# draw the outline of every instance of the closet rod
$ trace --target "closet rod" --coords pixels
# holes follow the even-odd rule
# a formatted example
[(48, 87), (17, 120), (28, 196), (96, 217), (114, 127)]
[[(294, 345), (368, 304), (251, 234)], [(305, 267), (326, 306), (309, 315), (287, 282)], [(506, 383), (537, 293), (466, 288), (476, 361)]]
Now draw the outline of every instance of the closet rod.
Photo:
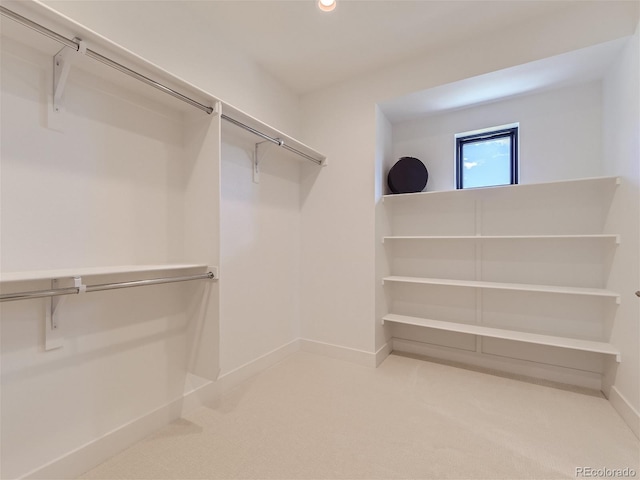
[[(215, 275), (212, 271), (204, 274), (176, 277), (169, 277), (154, 279), (112, 283), (91, 285), (86, 286), (85, 292), (90, 292), (110, 290), (135, 287), (171, 283), (197, 280), (204, 279), (215, 279)], [(83, 290), (81, 287), (68, 287), (55, 289), (13, 293), (0, 295), (0, 302), (37, 298), (59, 296), (63, 295), (78, 294)]]
[[(87, 48), (85, 55), (132, 77), (163, 92), (181, 100), (209, 114), (213, 113), (213, 108), (200, 103), (168, 87), (145, 76), (92, 50)], [(77, 51), (79, 50), (80, 44), (61, 35), (45, 27), (0, 5), (0, 14), (5, 16), (54, 40)]]
[[(213, 112), (213, 108), (200, 103), (170, 88), (100, 54), (88, 48), (87, 47), (85, 55), (108, 66), (128, 75), (138, 80), (197, 108), (209, 114)], [(0, 14), (5, 16), (56, 41), (77, 51), (80, 49), (80, 44), (57, 33), (0, 5)], [(272, 137), (253, 128), (226, 115), (222, 114), (221, 118), (234, 124), (258, 136), (317, 164), (322, 166), (322, 160), (317, 159), (286, 144), (284, 140)]]
[(254, 128), (247, 125), (224, 114), (221, 114), (221, 118), (260, 137), (281, 147), (307, 159), (319, 165), (322, 165), (322, 160), (317, 159), (288, 145), (281, 139), (272, 137), (259, 131)]

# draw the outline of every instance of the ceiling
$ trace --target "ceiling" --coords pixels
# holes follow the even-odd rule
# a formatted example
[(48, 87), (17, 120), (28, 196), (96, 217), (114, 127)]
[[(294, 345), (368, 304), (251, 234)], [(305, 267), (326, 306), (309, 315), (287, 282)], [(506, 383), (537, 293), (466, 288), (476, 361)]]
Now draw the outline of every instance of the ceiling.
[[(553, 13), (568, 6), (566, 1), (421, 1), (399, 0), (375, 1), (338, 0), (334, 12), (322, 13), (313, 0), (283, 1), (263, 0), (259, 1), (196, 1), (183, 4), (198, 17), (212, 19), (217, 35), (233, 42), (235, 47), (247, 54), (266, 70), (298, 93), (302, 94), (362, 74), (389, 66), (429, 51), (445, 47), (514, 23), (525, 22), (537, 16)], [(225, 19), (221, 23), (213, 19)]]
[(117, 22), (123, 33), (142, 30), (149, 35), (169, 35), (177, 47), (182, 41), (186, 49), (193, 40), (221, 44), (247, 56), (297, 94), (304, 94), (353, 77), (375, 71), (441, 48), (464, 42), (475, 36), (529, 21), (540, 16), (552, 15), (581, 2), (558, 0), (539, 1), (517, 0), (505, 1), (453, 0), (339, 0), (334, 12), (324, 13), (317, 8), (315, 0), (167, 0), (161, 1), (43, 0), (47, 4), (92, 28), (92, 22), (86, 20)]
[(499, 100), (602, 79), (625, 45), (627, 38), (621, 38), (531, 62), (423, 90), (380, 103), (380, 107), (390, 122), (395, 123), (479, 104), (488, 103)]

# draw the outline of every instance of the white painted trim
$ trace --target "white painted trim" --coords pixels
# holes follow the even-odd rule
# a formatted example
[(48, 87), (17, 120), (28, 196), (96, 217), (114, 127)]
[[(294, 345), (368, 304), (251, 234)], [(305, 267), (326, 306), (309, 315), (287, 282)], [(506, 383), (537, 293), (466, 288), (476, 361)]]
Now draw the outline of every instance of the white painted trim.
[(180, 417), (216, 399), (217, 391), (215, 382), (195, 375), (188, 372), (185, 382), (185, 388)]
[(609, 400), (614, 409), (615, 409), (636, 436), (640, 439), (640, 414), (620, 392), (614, 385), (610, 390), (609, 395)]
[(387, 357), (391, 352), (392, 351), (391, 342), (386, 342), (388, 343), (383, 344), (383, 346), (378, 349), (375, 354), (376, 358), (375, 359), (376, 361), (375, 366), (378, 367)]
[(23, 479), (73, 479), (115, 455), (190, 411), (209, 403), (249, 378), (272, 366), (300, 349), (300, 343), (297, 339), (219, 377), (216, 383), (188, 373), (185, 383), (185, 392), (183, 396), (147, 414), (141, 416), (24, 475)]
[(183, 399), (182, 397), (146, 414), (141, 416), (101, 436), (26, 474), (20, 478), (27, 479), (73, 479), (117, 454), (131, 445), (143, 439), (153, 432), (161, 428), (180, 417)]
[(293, 353), (301, 350), (300, 339), (296, 339), (265, 354), (252, 361), (221, 375), (216, 382), (217, 392), (218, 395), (224, 394), (244, 381), (271, 367)]
[(322, 355), (370, 367), (377, 367), (378, 352), (374, 353), (326, 343), (300, 338), (300, 350), (307, 352)]
[(602, 387), (602, 376), (598, 373), (582, 371), (564, 367), (546, 365), (523, 360), (511, 359), (506, 359), (481, 353), (467, 351), (402, 339), (392, 338), (392, 347), (393, 351), (403, 352), (443, 360), (465, 364), (472, 366), (510, 374), (581, 387), (600, 391)]

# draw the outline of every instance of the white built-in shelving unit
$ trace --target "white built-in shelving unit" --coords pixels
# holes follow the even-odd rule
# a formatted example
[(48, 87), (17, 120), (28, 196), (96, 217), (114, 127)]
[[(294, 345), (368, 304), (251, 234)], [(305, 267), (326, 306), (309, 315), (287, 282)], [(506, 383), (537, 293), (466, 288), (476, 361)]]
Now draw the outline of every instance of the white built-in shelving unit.
[[(620, 300), (619, 293), (607, 289), (607, 271), (618, 244), (623, 241), (618, 234), (604, 233), (609, 206), (620, 180), (616, 177), (600, 177), (542, 183), (502, 186), (474, 189), (387, 195), (383, 198), (391, 233), (382, 238), (390, 274), (381, 278), (386, 291), (388, 311), (380, 320), (391, 328), (404, 328), (402, 340), (412, 340), (407, 334), (422, 326), (426, 332), (440, 331), (476, 336), (475, 353), (508, 356), (484, 346), (482, 340), (489, 338), (612, 356), (620, 362), (620, 351), (608, 342), (608, 329)], [(421, 333), (419, 341), (439, 345), (438, 339)], [(541, 349), (539, 363), (552, 363)]]

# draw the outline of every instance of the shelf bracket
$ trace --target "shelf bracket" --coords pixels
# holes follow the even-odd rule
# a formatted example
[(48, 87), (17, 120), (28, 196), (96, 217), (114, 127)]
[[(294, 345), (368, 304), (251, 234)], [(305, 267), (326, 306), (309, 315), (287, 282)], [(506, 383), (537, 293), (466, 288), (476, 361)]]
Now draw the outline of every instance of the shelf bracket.
[[(61, 332), (59, 318), (59, 313), (62, 307), (67, 300), (67, 296), (59, 297), (48, 297), (47, 300), (45, 320), (45, 351), (56, 349), (62, 347), (64, 343), (63, 337)], [(73, 277), (73, 288), (77, 288), (79, 294), (86, 292), (86, 285), (82, 284), (82, 277)], [(51, 280), (51, 289), (53, 290), (61, 287), (58, 279)]]
[(78, 43), (79, 47), (77, 51), (69, 47), (63, 47), (53, 58), (53, 68), (54, 72), (53, 81), (53, 111), (59, 114), (63, 107), (62, 98), (66, 85), (70, 69), (72, 65), (78, 57), (78, 55), (84, 55), (86, 52), (86, 42), (74, 37), (74, 41)]
[[(253, 166), (253, 182), (259, 185), (260, 181), (260, 171), (259, 167), (260, 157), (260, 146), (267, 143), (267, 147), (274, 143), (266, 140), (261, 142), (256, 143), (254, 147)], [(278, 139), (278, 145), (282, 146), (284, 143), (282, 140)], [(265, 151), (261, 154), (264, 155)]]

